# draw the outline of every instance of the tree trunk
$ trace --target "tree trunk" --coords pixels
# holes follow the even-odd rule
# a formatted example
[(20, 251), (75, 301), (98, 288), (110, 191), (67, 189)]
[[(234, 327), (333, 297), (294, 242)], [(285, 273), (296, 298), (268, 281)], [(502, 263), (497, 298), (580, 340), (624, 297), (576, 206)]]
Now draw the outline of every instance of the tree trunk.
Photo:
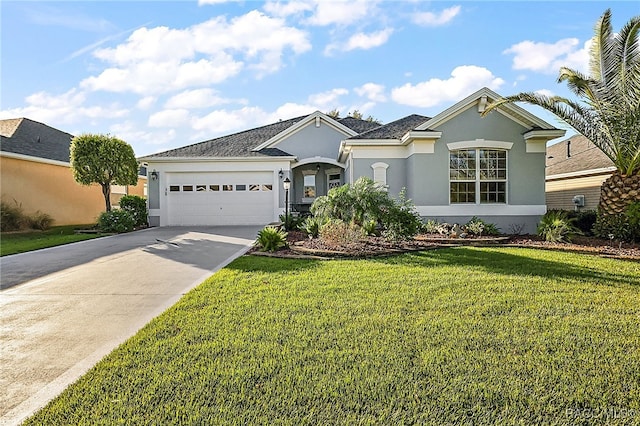
[(605, 216), (612, 215), (617, 215), (625, 212), (627, 206), (634, 202), (640, 202), (640, 174), (630, 175), (629, 176), (622, 174), (616, 170), (608, 179), (604, 181), (601, 187), (601, 192), (600, 196), (599, 209), (600, 214)]
[(111, 186), (109, 184), (105, 185), (106, 184), (101, 184), (102, 190), (103, 195), (105, 199), (106, 210), (107, 212), (111, 211), (110, 194), (110, 188)]

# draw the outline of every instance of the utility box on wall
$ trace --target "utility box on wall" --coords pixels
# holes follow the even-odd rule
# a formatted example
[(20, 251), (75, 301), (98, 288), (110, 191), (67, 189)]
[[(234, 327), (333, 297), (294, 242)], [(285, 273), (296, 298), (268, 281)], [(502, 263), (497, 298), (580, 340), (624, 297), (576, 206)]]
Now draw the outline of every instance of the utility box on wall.
[(586, 206), (585, 205), (585, 196), (583, 195), (575, 195), (572, 200), (574, 205), (577, 208)]

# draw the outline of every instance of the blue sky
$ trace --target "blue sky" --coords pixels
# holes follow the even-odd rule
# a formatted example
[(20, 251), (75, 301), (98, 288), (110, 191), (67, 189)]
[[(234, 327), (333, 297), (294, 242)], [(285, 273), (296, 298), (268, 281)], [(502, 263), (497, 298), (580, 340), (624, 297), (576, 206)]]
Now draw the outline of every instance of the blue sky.
[[(560, 65), (588, 71), (587, 50), (595, 22), (608, 7), (612, 9), (614, 30), (618, 30), (633, 16), (640, 15), (640, 2), (585, 2), (383, 1), (235, 1), (213, 0), (187, 1), (69, 1), (4, 1), (0, 2), (1, 25), (1, 69), (0, 118), (26, 117), (77, 135), (85, 132), (113, 134), (132, 145), (138, 157), (320, 110), (339, 110), (342, 116), (356, 109), (385, 123), (413, 113), (433, 116), (485, 85), (504, 96), (523, 91), (542, 91), (549, 94), (570, 95), (555, 79)], [(562, 126), (552, 115), (529, 108), (547, 121)]]

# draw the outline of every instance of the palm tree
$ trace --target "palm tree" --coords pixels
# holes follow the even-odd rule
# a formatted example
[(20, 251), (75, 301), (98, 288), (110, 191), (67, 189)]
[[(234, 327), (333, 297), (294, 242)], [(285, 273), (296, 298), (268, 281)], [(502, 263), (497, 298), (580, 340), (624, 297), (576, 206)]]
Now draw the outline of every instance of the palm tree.
[(578, 97), (577, 101), (558, 96), (549, 96), (533, 93), (522, 93), (500, 99), (489, 105), (483, 115), (503, 104), (519, 101), (537, 105), (553, 113), (587, 138), (611, 160), (617, 169), (602, 185), (598, 212), (604, 216), (622, 214), (628, 205), (640, 200), (640, 42), (638, 37), (640, 29), (640, 16), (633, 17), (616, 35), (612, 29), (610, 8), (597, 21), (590, 51), (589, 76), (563, 66), (559, 71), (558, 82), (566, 82), (569, 89)]

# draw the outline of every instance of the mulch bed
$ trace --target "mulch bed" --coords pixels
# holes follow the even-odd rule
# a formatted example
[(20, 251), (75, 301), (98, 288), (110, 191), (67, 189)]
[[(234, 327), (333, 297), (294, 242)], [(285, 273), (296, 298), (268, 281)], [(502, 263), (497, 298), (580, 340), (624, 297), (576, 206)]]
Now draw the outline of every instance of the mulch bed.
[(592, 254), (607, 257), (640, 261), (640, 244), (622, 243), (590, 237), (575, 237), (571, 243), (553, 243), (545, 241), (538, 236), (526, 235), (471, 238), (447, 238), (441, 235), (419, 235), (412, 240), (396, 243), (388, 241), (381, 237), (368, 237), (360, 241), (343, 244), (324, 241), (320, 239), (309, 239), (304, 232), (296, 231), (289, 231), (288, 236), (288, 247), (273, 253), (264, 253), (255, 248), (251, 249), (250, 254), (266, 256), (294, 258), (332, 259), (339, 258), (363, 258), (377, 256), (384, 256), (413, 251), (429, 250), (438, 248), (465, 245), (485, 246), (490, 245), (500, 245), (512, 247), (524, 247)]

